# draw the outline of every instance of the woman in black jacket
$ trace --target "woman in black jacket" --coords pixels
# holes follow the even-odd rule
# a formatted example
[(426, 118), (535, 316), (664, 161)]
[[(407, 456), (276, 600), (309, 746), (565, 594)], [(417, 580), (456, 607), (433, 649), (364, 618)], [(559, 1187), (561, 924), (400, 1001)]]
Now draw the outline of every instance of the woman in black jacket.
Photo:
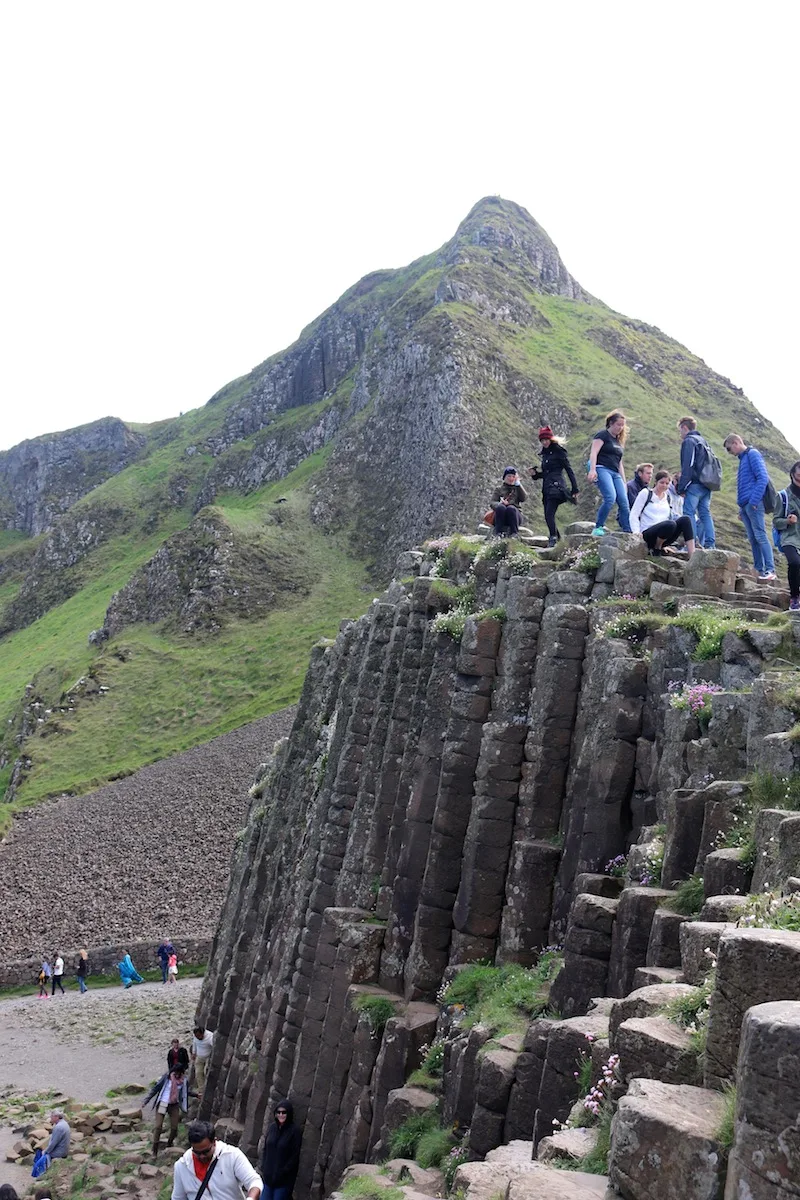
[(293, 1122), (293, 1106), (287, 1098), (278, 1102), (275, 1108), (275, 1117), (267, 1132), (264, 1145), (261, 1164), (261, 1174), (264, 1184), (261, 1200), (290, 1200), (298, 1171), (302, 1134)]
[[(541, 427), (538, 435), (541, 446), (542, 468), (534, 467), (530, 469), (531, 479), (543, 479), (542, 497), (545, 517), (549, 533), (549, 546), (554, 546), (560, 537), (556, 524), (556, 513), (559, 505), (568, 500), (575, 504), (579, 493), (575, 476), (569, 461), (565, 447), (553, 433), (549, 426)], [(569, 492), (563, 480), (563, 472), (567, 473), (570, 485)]]

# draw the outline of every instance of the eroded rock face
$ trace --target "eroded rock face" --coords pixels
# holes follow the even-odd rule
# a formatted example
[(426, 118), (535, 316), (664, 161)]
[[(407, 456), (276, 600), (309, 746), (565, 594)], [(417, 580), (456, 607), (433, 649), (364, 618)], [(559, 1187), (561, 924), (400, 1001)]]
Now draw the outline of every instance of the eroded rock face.
[(0, 517), (4, 526), (34, 536), (50, 528), (58, 516), (99, 483), (122, 470), (137, 458), (145, 444), (145, 437), (133, 431), (120, 419), (108, 417), (85, 426), (23, 442), (9, 450), (0, 453)]

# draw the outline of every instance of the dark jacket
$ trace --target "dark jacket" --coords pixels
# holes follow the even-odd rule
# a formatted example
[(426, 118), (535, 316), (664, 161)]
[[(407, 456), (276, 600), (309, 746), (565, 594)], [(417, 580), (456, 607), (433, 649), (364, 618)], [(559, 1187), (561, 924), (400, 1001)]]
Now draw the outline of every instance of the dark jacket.
[(281, 1128), (276, 1120), (271, 1124), (266, 1136), (262, 1157), (260, 1173), (265, 1184), (270, 1187), (288, 1187), (290, 1194), (298, 1174), (302, 1134), (293, 1121), (293, 1107), (290, 1101), (284, 1099), (275, 1107), (285, 1107), (287, 1111), (287, 1119), (285, 1125)]
[(76, 976), (85, 978), (88, 973), (88, 960), (81, 957), (79, 957), (76, 966)]
[(170, 1047), (167, 1058), (169, 1072), (176, 1064), (182, 1067), (188, 1074), (189, 1064), (189, 1057), (188, 1050), (181, 1045), (176, 1052)]
[(798, 520), (795, 524), (789, 524), (787, 520), (783, 515), (783, 502), (780, 494), (777, 495), (773, 519), (774, 528), (781, 534), (781, 548), (792, 546), (800, 551), (800, 490), (790, 483), (786, 489), (789, 503), (789, 509), (787, 516), (793, 513), (797, 516)]
[(504, 497), (508, 497), (510, 503), (519, 508), (527, 498), (527, 493), (521, 484), (510, 485), (502, 484), (493, 493), (491, 504), (491, 509), (496, 509)]
[(629, 507), (632, 509), (634, 502), (641, 491), (648, 486), (643, 482), (638, 474), (634, 474), (633, 478), (627, 482), (627, 492)]
[(699, 482), (698, 477), (700, 467), (703, 461), (703, 455), (698, 456), (698, 452), (706, 445), (705, 440), (698, 430), (689, 432), (681, 444), (680, 458), (681, 462), (681, 471), (677, 491), (682, 496), (692, 482)]
[(537, 480), (541, 478), (543, 482), (543, 500), (547, 499), (550, 494), (561, 492), (564, 486), (561, 473), (566, 472), (570, 482), (570, 491), (573, 496), (577, 494), (579, 490), (574, 472), (569, 461), (565, 447), (552, 443), (547, 448), (543, 447), (541, 451), (541, 468), (531, 468), (531, 478)]
[(157, 949), (156, 953), (163, 965), (166, 965), (170, 956), (175, 953), (174, 948), (171, 942), (161, 943)]
[(738, 456), (739, 462), (737, 481), (737, 503), (741, 509), (750, 505), (763, 505), (764, 495), (769, 479), (764, 461), (759, 451), (752, 447), (748, 447)]

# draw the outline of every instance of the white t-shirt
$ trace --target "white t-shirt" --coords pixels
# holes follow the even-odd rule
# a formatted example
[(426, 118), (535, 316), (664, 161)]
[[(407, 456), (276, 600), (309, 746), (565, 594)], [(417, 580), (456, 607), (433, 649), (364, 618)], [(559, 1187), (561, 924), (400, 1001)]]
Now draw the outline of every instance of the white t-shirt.
[(64, 967), (64, 963), (63, 958), (57, 957), (55, 961), (54, 968), (54, 975), (59, 976), (63, 975)]
[(198, 1059), (206, 1059), (210, 1057), (212, 1051), (214, 1035), (212, 1031), (206, 1030), (201, 1040), (193, 1035), (192, 1044), (192, 1050)]
[(656, 492), (643, 487), (637, 496), (630, 514), (630, 520), (631, 528), (634, 533), (642, 533), (650, 527), (663, 521), (674, 519), (668, 493), (659, 498)]

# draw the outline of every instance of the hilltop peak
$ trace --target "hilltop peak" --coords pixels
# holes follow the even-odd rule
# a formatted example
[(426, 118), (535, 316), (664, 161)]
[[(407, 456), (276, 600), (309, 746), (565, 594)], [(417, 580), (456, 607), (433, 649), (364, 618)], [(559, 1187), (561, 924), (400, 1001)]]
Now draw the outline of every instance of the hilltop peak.
[(535, 290), (590, 302), (591, 297), (569, 273), (560, 256), (557, 248), (547, 233), (524, 207), (498, 196), (487, 196), (477, 202), (459, 226), (453, 238), (444, 249), (447, 263), (468, 262), (476, 247), (505, 258), (520, 271)]

